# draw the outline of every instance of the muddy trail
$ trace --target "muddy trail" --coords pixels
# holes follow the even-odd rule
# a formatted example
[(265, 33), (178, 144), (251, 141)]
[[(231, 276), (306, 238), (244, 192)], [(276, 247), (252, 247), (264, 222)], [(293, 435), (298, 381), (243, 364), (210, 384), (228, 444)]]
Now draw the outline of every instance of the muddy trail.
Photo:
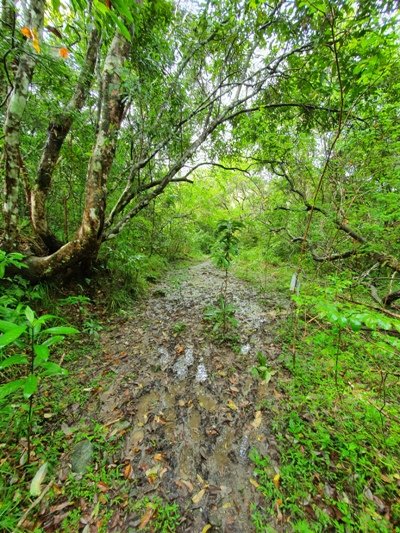
[[(216, 302), (222, 286), (224, 274), (207, 261), (170, 275), (165, 281), (156, 285), (147, 299), (136, 306), (129, 319), (117, 319), (101, 336), (103, 355), (109, 369), (115, 372), (115, 378), (109, 388), (101, 393), (88, 409), (89, 416), (94, 417), (102, 424), (124, 424), (124, 444), (114, 461), (124, 465), (124, 473), (132, 479), (130, 498), (137, 498), (158, 496), (167, 501), (178, 503), (183, 518), (177, 531), (200, 532), (209, 524), (213, 531), (236, 532), (254, 531), (251, 521), (251, 504), (259, 501), (260, 495), (251, 483), (253, 466), (247, 455), (252, 447), (269, 456), (273, 462), (277, 459), (276, 443), (270, 430), (270, 422), (258, 407), (263, 400), (274, 394), (273, 377), (269, 385), (251, 376), (251, 368), (256, 366), (258, 350), (267, 355), (269, 367), (274, 368), (281, 348), (275, 342), (277, 325), (287, 313), (288, 302), (282, 301), (282, 296), (264, 294), (263, 299), (252, 286), (233, 278), (229, 280), (227, 296), (236, 308), (236, 317), (239, 322), (237, 342), (233, 349), (214, 340), (203, 317), (206, 306)], [(109, 523), (109, 531), (136, 531), (140, 526), (140, 518), (121, 512)]]

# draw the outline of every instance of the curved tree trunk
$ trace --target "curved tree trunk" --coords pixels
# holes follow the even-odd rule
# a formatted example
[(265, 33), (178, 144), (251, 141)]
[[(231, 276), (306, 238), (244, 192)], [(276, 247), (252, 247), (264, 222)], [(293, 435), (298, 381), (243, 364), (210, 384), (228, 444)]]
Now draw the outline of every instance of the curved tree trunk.
[(50, 253), (57, 251), (62, 245), (55, 236), (48, 225), (46, 202), (51, 185), (51, 179), (59, 157), (61, 149), (73, 123), (74, 115), (82, 109), (89, 93), (99, 50), (100, 36), (99, 32), (96, 28), (92, 31), (89, 41), (84, 64), (73, 95), (64, 112), (51, 121), (48, 130), (48, 135), (38, 170), (36, 181), (30, 195), (31, 207), (31, 220), (33, 229), (43, 242)]
[(44, 257), (31, 257), (27, 259), (28, 270), (27, 275), (32, 279), (41, 279), (76, 271), (82, 266), (92, 262), (96, 257), (102, 240), (106, 203), (106, 183), (114, 157), (118, 135), (124, 111), (124, 107), (120, 73), (129, 52), (129, 43), (122, 35), (117, 34), (114, 38), (109, 49), (105, 62), (103, 74), (101, 112), (100, 122), (95, 144), (88, 168), (86, 180), (85, 204), (80, 227), (73, 239), (48, 256)]
[[(5, 241), (4, 245), (6, 249), (11, 249), (16, 246), (18, 235), (19, 208), (18, 199), (21, 179), (23, 171), (20, 150), (20, 144), (21, 124), (29, 93), (29, 88), (32, 78), (36, 61), (33, 50), (27, 50), (20, 57), (12, 91), (8, 103), (4, 127), (4, 151), (5, 173), (5, 200), (3, 208), (5, 227)], [(38, 39), (41, 34), (43, 25), (45, 0), (32, 0), (25, 24)], [(27, 42), (24, 46), (32, 48), (31, 42)]]

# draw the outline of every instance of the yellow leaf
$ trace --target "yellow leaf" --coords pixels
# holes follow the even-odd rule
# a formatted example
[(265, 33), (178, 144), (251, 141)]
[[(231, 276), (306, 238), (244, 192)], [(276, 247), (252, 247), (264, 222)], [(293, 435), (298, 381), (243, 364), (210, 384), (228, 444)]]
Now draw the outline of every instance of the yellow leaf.
[(46, 462), (39, 468), (31, 482), (30, 489), (30, 494), (33, 496), (38, 496), (40, 495), (42, 490), (41, 487), (42, 483), (44, 480), (46, 476), (48, 468), (48, 463)]
[(250, 477), (249, 481), (255, 488), (259, 488), (260, 486), (260, 485), (255, 479), (251, 478)]
[(202, 533), (207, 533), (212, 527), (212, 525), (210, 524), (208, 524), (204, 526), (201, 532)]
[(273, 483), (276, 488), (279, 488), (280, 483), (280, 479), (281, 477), (279, 473), (275, 475), (273, 479)]
[(253, 422), (251, 424), (255, 429), (259, 428), (261, 424), (262, 420), (262, 415), (261, 411), (257, 411), (255, 414), (255, 418)]
[(238, 409), (237, 405), (231, 400), (230, 399), (227, 403), (227, 406), (231, 409), (235, 411), (239, 410)]
[(233, 507), (232, 503), (231, 502), (227, 502), (222, 505), (222, 509), (228, 509)]
[(40, 53), (40, 47), (38, 38), (38, 34), (36, 29), (33, 29), (32, 32), (33, 35), (32, 40), (32, 45), (36, 52), (39, 53)]
[(201, 489), (196, 495), (192, 497), (192, 502), (196, 504), (200, 502), (203, 497), (205, 493), (205, 489)]

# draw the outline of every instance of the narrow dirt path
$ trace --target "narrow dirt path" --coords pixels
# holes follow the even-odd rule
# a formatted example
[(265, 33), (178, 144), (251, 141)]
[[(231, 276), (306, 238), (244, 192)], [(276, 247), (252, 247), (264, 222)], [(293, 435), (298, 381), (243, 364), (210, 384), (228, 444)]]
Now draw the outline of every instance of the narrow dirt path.
[[(230, 280), (227, 297), (236, 307), (240, 338), (237, 350), (213, 342), (203, 319), (204, 307), (216, 302), (223, 280), (223, 274), (207, 261), (174, 274), (154, 288), (150, 297), (133, 309), (136, 314), (124, 322), (118, 321), (101, 337), (102, 348), (117, 376), (110, 388), (102, 393), (93, 411), (100, 422), (107, 423), (120, 418), (130, 422), (120, 460), (135, 481), (130, 497), (137, 498), (156, 495), (179, 504), (184, 519), (179, 531), (201, 532), (205, 525), (211, 524), (215, 531), (234, 532), (252, 532), (250, 504), (257, 502), (260, 496), (249, 481), (252, 475), (252, 465), (248, 457), (249, 449), (254, 446), (274, 459), (276, 455), (276, 444), (269, 430), (269, 423), (256, 407), (273, 392), (272, 383), (266, 385), (251, 376), (250, 372), (257, 359), (257, 350), (266, 354), (272, 368), (281, 349), (274, 342), (279, 315), (286, 312), (287, 303), (271, 296), (261, 302), (256, 290), (247, 284), (235, 279)], [(109, 531), (135, 531), (139, 523), (129, 516)]]

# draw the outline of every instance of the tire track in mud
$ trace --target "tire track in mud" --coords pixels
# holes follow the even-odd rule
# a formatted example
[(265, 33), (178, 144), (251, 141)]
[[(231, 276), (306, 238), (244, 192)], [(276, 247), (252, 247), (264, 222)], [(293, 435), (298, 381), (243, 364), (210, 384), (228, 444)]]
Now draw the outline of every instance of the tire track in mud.
[[(268, 411), (257, 412), (257, 405), (273, 394), (272, 382), (266, 385), (250, 376), (251, 367), (255, 365), (257, 351), (262, 351), (269, 359), (270, 366), (274, 366), (280, 351), (273, 338), (279, 316), (287, 313), (288, 303), (272, 297), (262, 304), (255, 288), (234, 278), (230, 280), (227, 297), (236, 307), (236, 317), (239, 321), (240, 347), (239, 353), (213, 342), (203, 320), (204, 308), (217, 300), (223, 280), (223, 273), (207, 262), (190, 267), (157, 285), (150, 297), (136, 306), (131, 317), (122, 324), (117, 322), (109, 331), (102, 333), (102, 350), (119, 363), (113, 368), (117, 377), (108, 390), (101, 394), (95, 417), (103, 423), (120, 418), (130, 423), (119, 461), (132, 472), (131, 498), (156, 495), (179, 504), (184, 519), (178, 530), (184, 532), (200, 532), (209, 523), (214, 531), (235, 532), (249, 532), (254, 530), (251, 521), (251, 504), (259, 501), (260, 495), (249, 481), (253, 468), (247, 454), (253, 445), (272, 459), (277, 459), (276, 443), (269, 428)], [(137, 531), (138, 517), (127, 515), (124, 520), (123, 531)], [(111, 531), (122, 531), (120, 526)]]

